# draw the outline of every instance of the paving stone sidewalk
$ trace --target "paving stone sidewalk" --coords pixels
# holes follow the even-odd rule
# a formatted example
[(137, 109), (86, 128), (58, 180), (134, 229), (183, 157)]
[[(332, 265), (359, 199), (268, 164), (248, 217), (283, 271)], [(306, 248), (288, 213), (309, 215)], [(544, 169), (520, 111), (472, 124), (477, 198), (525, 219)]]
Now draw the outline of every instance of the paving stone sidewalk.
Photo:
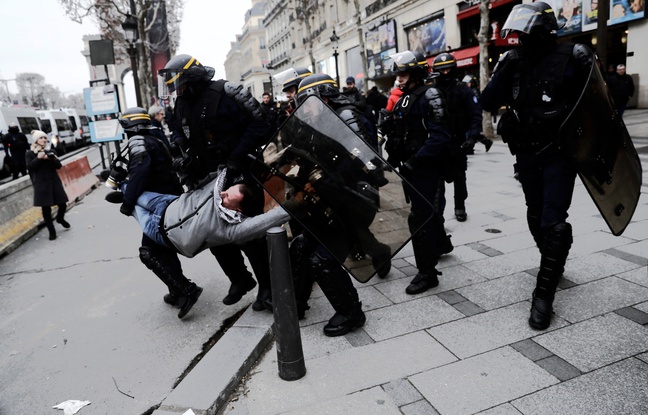
[[(272, 340), (262, 356), (243, 378), (218, 413), (223, 415), (326, 414), (380, 415), (543, 414), (648, 414), (648, 179), (648, 110), (627, 111), (625, 119), (641, 158), (644, 171), (642, 194), (632, 222), (622, 236), (613, 237), (578, 179), (569, 218), (574, 230), (574, 241), (554, 305), (556, 314), (548, 331), (530, 330), (527, 321), (540, 255), (527, 229), (524, 199), (520, 185), (513, 177), (513, 158), (500, 140), (486, 153), (479, 143), (475, 155), (469, 157), (467, 221), (459, 224), (452, 215), (452, 185), (447, 188), (446, 226), (456, 248), (440, 260), (440, 285), (426, 293), (410, 296), (403, 291), (416, 271), (411, 247), (406, 247), (396, 256), (390, 276), (357, 285), (368, 321), (363, 328), (340, 338), (326, 338), (321, 329), (334, 312), (318, 288), (314, 291), (306, 319), (300, 322), (307, 372), (305, 378), (290, 382), (279, 379), (276, 345)], [(255, 315), (269, 324), (269, 316)]]

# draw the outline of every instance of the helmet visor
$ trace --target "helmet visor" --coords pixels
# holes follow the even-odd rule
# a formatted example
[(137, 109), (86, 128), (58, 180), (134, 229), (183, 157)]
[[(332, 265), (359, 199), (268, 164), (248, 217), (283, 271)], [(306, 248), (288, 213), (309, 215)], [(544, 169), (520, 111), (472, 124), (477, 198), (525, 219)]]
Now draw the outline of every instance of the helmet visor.
[(501, 37), (505, 38), (513, 31), (522, 32), (520, 33), (530, 34), (533, 27), (537, 25), (542, 16), (540, 11), (526, 4), (519, 4), (514, 6), (512, 10), (504, 24), (500, 33)]
[(173, 95), (180, 96), (181, 94), (181, 89), (179, 89), (181, 84), (180, 80), (183, 72), (182, 70), (170, 69), (162, 69), (158, 71), (158, 92), (159, 98), (166, 99)]
[[(279, 91), (283, 91), (285, 84), (291, 81), (299, 79), (299, 75), (294, 68), (290, 68), (272, 76), (274, 85), (273, 86), (275, 90)], [(299, 83), (297, 81), (297, 86)]]

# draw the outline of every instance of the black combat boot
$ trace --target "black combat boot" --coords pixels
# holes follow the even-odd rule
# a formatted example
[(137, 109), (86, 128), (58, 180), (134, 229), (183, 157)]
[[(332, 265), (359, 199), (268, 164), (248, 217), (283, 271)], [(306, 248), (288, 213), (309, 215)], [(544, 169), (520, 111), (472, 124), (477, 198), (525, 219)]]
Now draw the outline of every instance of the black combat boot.
[(532, 303), (529, 320), (528, 320), (530, 327), (539, 330), (544, 330), (550, 326), (553, 311), (552, 307), (558, 283), (563, 273), (566, 261), (572, 242), (572, 230), (570, 224), (563, 222), (554, 226), (546, 232), (541, 252), (542, 252), (540, 267), (537, 277), (537, 282), (536, 287), (533, 293)]
[(171, 264), (168, 264), (156, 256), (152, 250), (143, 245), (140, 249), (140, 261), (155, 274), (169, 288), (169, 293), (163, 297), (165, 302), (179, 307), (178, 319), (186, 316), (196, 302), (203, 290), (194, 283), (189, 280)]
[(230, 279), (232, 283), (228, 291), (228, 294), (223, 298), (222, 302), (226, 305), (232, 305), (240, 301), (242, 297), (250, 291), (258, 284), (256, 282), (248, 271), (247, 275), (241, 277), (237, 279)]
[(336, 312), (323, 329), (325, 335), (329, 337), (335, 337), (344, 335), (364, 325), (366, 321), (366, 317), (362, 309), (362, 305), (359, 299), (357, 291), (353, 284), (349, 275), (340, 264), (331, 259), (326, 259), (314, 253), (311, 257), (311, 261), (316, 281), (332, 306)]
[[(422, 229), (418, 230), (417, 216), (410, 214), (409, 223), (410, 227), (410, 231), (413, 235), (411, 241), (418, 272), (406, 289), (406, 293), (412, 295), (424, 292), (439, 285), (439, 281), (437, 276), (441, 274), (435, 269), (440, 253), (440, 246), (434, 246), (427, 229)], [(438, 239), (437, 245), (447, 242), (444, 240)], [(431, 221), (436, 220), (433, 217)], [(445, 230), (443, 234), (445, 238)], [(442, 234), (437, 232), (439, 236)]]
[(243, 245), (242, 248), (249, 261), (257, 281), (258, 281), (258, 292), (255, 300), (252, 305), (253, 311), (273, 310), (272, 305), (272, 300), (270, 279), (269, 260), (267, 242), (265, 238), (260, 238), (251, 241)]

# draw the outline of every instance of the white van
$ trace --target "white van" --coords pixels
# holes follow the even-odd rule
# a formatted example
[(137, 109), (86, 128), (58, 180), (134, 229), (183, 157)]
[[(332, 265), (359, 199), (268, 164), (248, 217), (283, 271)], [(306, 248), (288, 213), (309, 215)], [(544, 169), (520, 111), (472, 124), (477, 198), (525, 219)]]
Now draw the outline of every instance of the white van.
[(20, 131), (26, 135), (31, 145), (32, 141), (31, 131), (41, 129), (41, 127), (37, 112), (33, 109), (29, 107), (0, 107), (0, 130), (3, 134), (8, 132), (9, 125), (14, 123), (18, 126)]
[[(4, 134), (8, 132), (9, 126), (13, 124), (17, 125), (20, 131), (26, 135), (31, 145), (32, 139), (31, 131), (41, 128), (36, 111), (30, 107), (0, 107), (0, 133)], [(0, 180), (10, 176), (10, 170), (5, 161), (3, 144), (0, 141)]]
[(52, 140), (52, 144), (56, 149), (59, 155), (65, 154), (68, 149), (75, 146), (75, 140), (71, 125), (67, 114), (62, 111), (54, 110), (36, 110), (37, 113), (40, 119), (41, 129), (52, 137), (57, 136), (58, 138), (58, 142), (54, 142), (57, 140)]
[(67, 114), (73, 131), (76, 143), (76, 147), (80, 147), (90, 142), (89, 118), (85, 109), (63, 108), (61, 110)]

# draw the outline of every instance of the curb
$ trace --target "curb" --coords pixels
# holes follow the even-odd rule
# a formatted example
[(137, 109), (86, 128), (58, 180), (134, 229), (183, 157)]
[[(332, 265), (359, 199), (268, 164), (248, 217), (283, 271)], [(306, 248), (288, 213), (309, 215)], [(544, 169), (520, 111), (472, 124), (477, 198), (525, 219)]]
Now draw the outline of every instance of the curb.
[(174, 415), (183, 414), (190, 409), (197, 415), (211, 415), (216, 414), (226, 402), (228, 398), (259, 358), (262, 353), (273, 338), (273, 314), (256, 312), (250, 306), (238, 320), (218, 341), (215, 345), (164, 400), (151, 415)]

